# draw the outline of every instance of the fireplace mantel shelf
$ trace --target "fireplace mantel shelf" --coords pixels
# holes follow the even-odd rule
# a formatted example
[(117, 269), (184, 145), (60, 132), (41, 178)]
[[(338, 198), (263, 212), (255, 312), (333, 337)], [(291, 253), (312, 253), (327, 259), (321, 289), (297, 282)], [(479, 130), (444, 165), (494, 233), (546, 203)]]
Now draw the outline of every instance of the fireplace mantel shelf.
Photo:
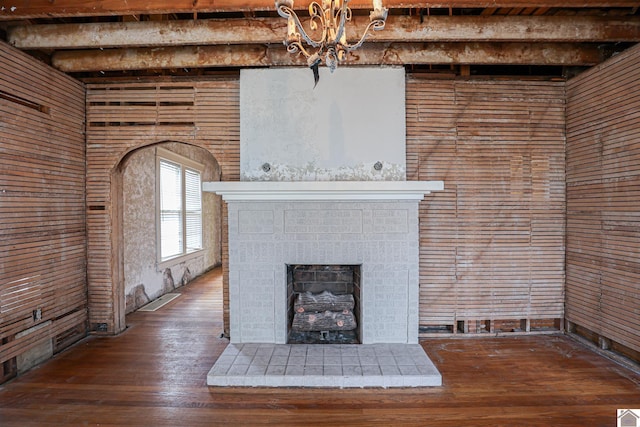
[(425, 194), (445, 189), (443, 181), (298, 181), (294, 182), (272, 181), (238, 181), (234, 182), (203, 182), (203, 191), (214, 192), (222, 196), (225, 201), (289, 201), (302, 200), (309, 201), (332, 200), (422, 200)]

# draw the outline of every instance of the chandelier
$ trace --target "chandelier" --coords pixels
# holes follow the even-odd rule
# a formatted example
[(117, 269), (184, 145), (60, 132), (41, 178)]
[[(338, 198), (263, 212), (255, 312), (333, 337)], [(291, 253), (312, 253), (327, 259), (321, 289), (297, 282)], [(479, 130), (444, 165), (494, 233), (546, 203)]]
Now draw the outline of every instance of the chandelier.
[[(352, 10), (347, 6), (348, 0), (322, 0), (322, 5), (314, 0), (309, 6), (309, 13), (310, 17), (309, 26), (310, 30), (321, 35), (318, 39), (313, 38), (306, 32), (293, 8), (293, 0), (274, 0), (279, 15), (288, 20), (288, 32), (284, 43), (288, 52), (293, 53), (301, 52), (307, 59), (307, 63), (317, 77), (317, 68), (324, 58), (325, 65), (333, 72), (337, 67), (339, 62), (346, 58), (347, 53), (361, 47), (370, 29), (383, 30), (389, 9), (382, 7), (382, 0), (373, 0), (373, 9), (370, 13), (370, 21), (359, 41), (353, 44), (347, 44), (345, 24), (351, 20)], [(306, 42), (307, 48), (302, 42)]]

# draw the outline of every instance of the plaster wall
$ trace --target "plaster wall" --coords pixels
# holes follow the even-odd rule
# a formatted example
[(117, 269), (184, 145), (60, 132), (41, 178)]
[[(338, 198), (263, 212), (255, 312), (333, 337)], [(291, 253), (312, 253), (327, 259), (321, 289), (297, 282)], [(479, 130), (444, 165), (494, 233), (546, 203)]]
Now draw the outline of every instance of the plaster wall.
[[(220, 197), (210, 193), (203, 193), (203, 251), (160, 264), (156, 260), (157, 249), (156, 234), (156, 196), (155, 192), (156, 166), (156, 149), (152, 147), (138, 149), (126, 159), (123, 174), (123, 202), (124, 266), (126, 304), (127, 313), (133, 311), (150, 301), (187, 283), (194, 277), (213, 267), (221, 264), (221, 227), (220, 220), (221, 202)], [(202, 177), (204, 181), (220, 179), (220, 168), (212, 157), (202, 149), (190, 145), (172, 142), (160, 145), (164, 148), (205, 165)]]
[[(312, 72), (305, 68), (261, 69), (242, 69), (240, 76), (240, 154), (241, 180), (298, 181), (359, 180), (405, 180), (406, 170), (405, 141), (405, 73), (403, 68), (358, 68), (342, 68), (331, 75), (325, 68), (320, 68), (320, 79), (315, 89)], [(378, 168), (373, 166), (379, 162)]]

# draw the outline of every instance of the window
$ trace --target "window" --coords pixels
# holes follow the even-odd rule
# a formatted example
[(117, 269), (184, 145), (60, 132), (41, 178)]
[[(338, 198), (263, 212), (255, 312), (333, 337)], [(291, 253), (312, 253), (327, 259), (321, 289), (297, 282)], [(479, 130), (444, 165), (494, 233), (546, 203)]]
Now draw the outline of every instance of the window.
[(202, 249), (202, 206), (201, 177), (202, 165), (158, 147), (157, 155), (158, 183), (158, 222), (159, 262), (164, 261)]

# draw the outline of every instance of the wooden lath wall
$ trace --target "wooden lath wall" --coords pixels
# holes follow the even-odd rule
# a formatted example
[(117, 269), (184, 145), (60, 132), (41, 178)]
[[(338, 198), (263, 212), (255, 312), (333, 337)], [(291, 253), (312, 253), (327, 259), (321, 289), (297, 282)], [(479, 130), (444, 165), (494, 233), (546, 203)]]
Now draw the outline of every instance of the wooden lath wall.
[[(54, 352), (58, 351), (86, 334), (87, 313), (85, 207), (84, 86), (79, 82), (0, 42), (0, 213), (1, 221), (0, 234), (0, 382), (15, 370), (15, 357), (50, 341)], [(40, 319), (34, 312), (42, 314)]]
[[(480, 321), (492, 320), (487, 330), (501, 327), (495, 321), (525, 321), (528, 329), (538, 319), (558, 319), (563, 317), (564, 240), (564, 82), (422, 80), (409, 77), (407, 83), (408, 179), (445, 180), (446, 191), (429, 196), (421, 210), (421, 293), (420, 312), (422, 325), (448, 325), (454, 330), (457, 322), (462, 321), (467, 329), (480, 328)], [(222, 166), (224, 180), (237, 180), (239, 172), (239, 111), (237, 78), (216, 81), (192, 83), (157, 83), (89, 85), (87, 99), (88, 145), (89, 296), (92, 329), (103, 323), (109, 332), (114, 328), (114, 282), (109, 275), (111, 259), (110, 225), (114, 207), (109, 190), (110, 173), (124, 153), (136, 147), (169, 139), (201, 145), (212, 153)]]
[(196, 82), (184, 82), (91, 84), (87, 86), (87, 140), (88, 272), (90, 319), (91, 330), (113, 333), (124, 329), (122, 308), (113, 304), (122, 301), (122, 285), (118, 285), (118, 278), (111, 277), (117, 266), (117, 257), (112, 256), (112, 248), (118, 248), (119, 229), (111, 229), (116, 222), (118, 195), (113, 190), (117, 185), (118, 174), (114, 170), (125, 154), (137, 148), (164, 141), (175, 141), (199, 146), (209, 151), (221, 166), (222, 180), (239, 180), (239, 79), (232, 77)]
[(421, 205), (420, 224), (420, 322), (426, 332), (477, 332), (529, 330), (558, 324), (563, 315), (565, 203), (564, 165), (565, 128), (564, 82), (542, 81), (425, 80), (418, 78), (407, 78), (407, 175), (409, 180), (444, 180), (446, 190), (429, 196)]
[(601, 65), (569, 81), (567, 87), (567, 247), (566, 320), (597, 335), (604, 347), (619, 344), (640, 353), (640, 90), (640, 47), (636, 46)]

